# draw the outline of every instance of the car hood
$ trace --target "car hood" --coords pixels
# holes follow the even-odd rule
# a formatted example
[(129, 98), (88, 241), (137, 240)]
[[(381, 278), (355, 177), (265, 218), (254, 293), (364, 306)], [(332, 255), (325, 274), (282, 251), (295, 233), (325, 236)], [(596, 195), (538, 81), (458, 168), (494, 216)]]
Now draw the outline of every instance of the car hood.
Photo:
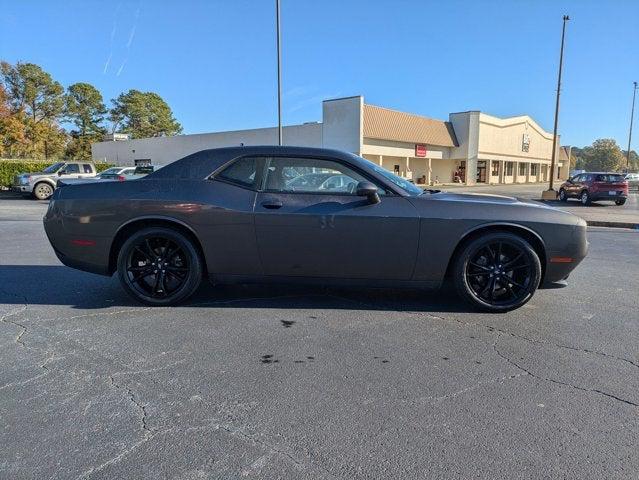
[(579, 217), (573, 214), (537, 201), (506, 196), (477, 193), (455, 193), (443, 191), (435, 193), (428, 193), (415, 197), (410, 197), (416, 208), (426, 216), (440, 216), (444, 218), (472, 218), (492, 221), (496, 220), (513, 222), (524, 221), (534, 221), (569, 224), (574, 225), (585, 225), (584, 221)]
[[(457, 193), (442, 191), (437, 193), (433, 193), (431, 198), (435, 200), (440, 200), (462, 202), (466, 202), (490, 204), (512, 204), (523, 203), (546, 208), (551, 208), (538, 202), (500, 195), (477, 193)], [(424, 194), (424, 196), (428, 196), (430, 194)]]
[(31, 172), (29, 173), (21, 173), (16, 176), (21, 177), (29, 176), (31, 177), (44, 176), (51, 176), (55, 174), (48, 174), (44, 172)]

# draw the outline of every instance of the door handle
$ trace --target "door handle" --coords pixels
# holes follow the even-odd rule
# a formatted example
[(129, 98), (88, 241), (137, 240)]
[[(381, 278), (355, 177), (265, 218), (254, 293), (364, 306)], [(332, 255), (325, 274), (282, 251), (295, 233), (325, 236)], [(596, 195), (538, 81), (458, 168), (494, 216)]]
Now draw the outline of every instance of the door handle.
[(283, 205), (282, 201), (276, 200), (267, 200), (263, 202), (262, 201), (261, 206), (267, 209), (277, 209), (281, 208)]

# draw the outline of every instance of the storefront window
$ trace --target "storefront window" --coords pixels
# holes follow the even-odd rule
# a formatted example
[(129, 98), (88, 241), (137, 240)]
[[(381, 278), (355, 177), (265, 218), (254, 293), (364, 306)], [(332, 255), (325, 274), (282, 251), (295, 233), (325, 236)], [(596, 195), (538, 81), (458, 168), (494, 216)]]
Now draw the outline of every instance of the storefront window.
[(505, 175), (508, 176), (512, 176), (514, 167), (513, 166), (513, 162), (506, 162), (505, 165)]
[(497, 161), (492, 161), (492, 168), (491, 175), (494, 176), (498, 176), (499, 174), (499, 162)]
[(531, 164), (530, 168), (531, 174), (531, 176), (536, 176), (538, 172), (538, 165), (536, 164)]
[(526, 164), (524, 163), (519, 163), (518, 168), (518, 175), (521, 176), (525, 176), (526, 174)]

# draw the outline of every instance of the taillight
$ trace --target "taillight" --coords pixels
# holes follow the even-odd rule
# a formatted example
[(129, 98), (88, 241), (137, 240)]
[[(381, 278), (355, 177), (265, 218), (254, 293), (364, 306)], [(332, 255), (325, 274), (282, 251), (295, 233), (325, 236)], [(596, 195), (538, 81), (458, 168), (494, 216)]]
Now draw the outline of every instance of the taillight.
[(118, 175), (117, 177), (118, 181), (120, 181), (121, 182), (126, 180), (126, 177), (122, 175)]

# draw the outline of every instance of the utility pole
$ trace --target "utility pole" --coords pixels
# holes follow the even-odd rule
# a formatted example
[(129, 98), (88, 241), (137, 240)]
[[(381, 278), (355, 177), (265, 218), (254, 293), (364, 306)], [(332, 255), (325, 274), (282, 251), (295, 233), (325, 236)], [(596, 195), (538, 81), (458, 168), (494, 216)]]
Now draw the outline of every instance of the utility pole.
[(633, 98), (632, 103), (631, 114), (629, 134), (627, 154), (627, 163), (626, 170), (629, 171), (630, 169), (630, 155), (631, 143), (633, 124), (634, 111), (635, 103), (635, 98), (638, 85), (636, 81), (633, 84)]
[(563, 21), (560, 52), (558, 78), (556, 98), (555, 115), (554, 119), (553, 140), (551, 158), (550, 176), (549, 189), (543, 192), (542, 193), (542, 199), (552, 199), (556, 198), (556, 193), (554, 190), (554, 179), (556, 162), (557, 146), (557, 139), (558, 121), (560, 101), (561, 82), (563, 61), (564, 41), (565, 35), (566, 23), (570, 20), (568, 15), (563, 15)]
[(276, 0), (276, 12), (277, 34), (277, 83), (278, 113), (278, 145), (282, 145), (283, 141), (282, 132), (281, 107), (281, 47), (280, 24), (280, 0)]

